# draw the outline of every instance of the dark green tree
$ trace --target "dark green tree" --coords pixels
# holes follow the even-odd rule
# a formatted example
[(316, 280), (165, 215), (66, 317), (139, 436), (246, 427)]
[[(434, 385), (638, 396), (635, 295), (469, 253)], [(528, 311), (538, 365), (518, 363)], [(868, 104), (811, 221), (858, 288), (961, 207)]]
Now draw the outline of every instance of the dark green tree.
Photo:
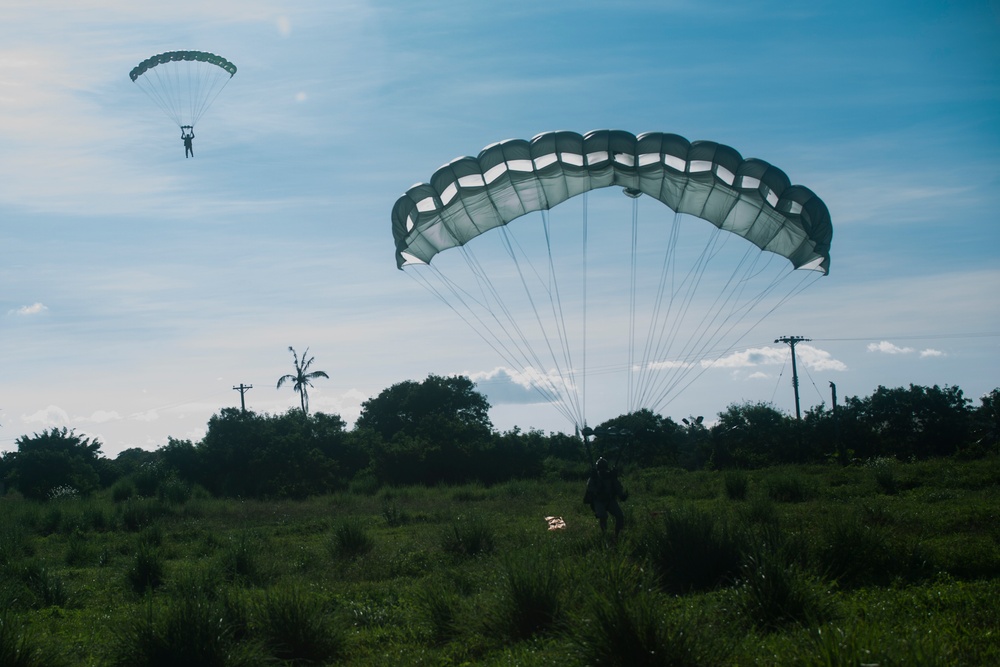
[(443, 377), (431, 374), (423, 382), (407, 381), (398, 383), (384, 390), (377, 396), (362, 403), (361, 413), (355, 427), (374, 430), (385, 440), (391, 440), (397, 433), (434, 435), (437, 429), (446, 424), (485, 436), (493, 430), (488, 414), (490, 406), (487, 398), (475, 389), (475, 383), (465, 376)]
[(926, 458), (954, 454), (967, 444), (970, 438), (972, 422), (972, 412), (969, 407), (970, 402), (959, 387), (926, 387), (911, 384), (908, 388), (888, 388), (881, 386), (868, 398), (849, 397), (845, 403), (841, 422), (849, 429), (850, 445), (859, 457), (886, 456)]
[(596, 436), (594, 456), (600, 454), (612, 461), (626, 457), (630, 460), (644, 466), (672, 465), (677, 463), (679, 447), (682, 436), (681, 428), (673, 421), (645, 408), (635, 412), (619, 416), (604, 422), (595, 429)]
[[(226, 408), (210, 419), (206, 435), (195, 449), (200, 466), (197, 481), (215, 495), (258, 497), (300, 497), (327, 492), (345, 485), (347, 479), (368, 460), (359, 463), (356, 456), (345, 461), (345, 453), (354, 453), (355, 449), (346, 447), (345, 423), (339, 416), (320, 413), (303, 418), (301, 412), (291, 409), (282, 415), (270, 416), (233, 408)], [(181, 460), (187, 460), (187, 453), (180, 443), (174, 445)]]
[(719, 420), (711, 429), (714, 465), (719, 468), (737, 467), (742, 468), (752, 468), (801, 460), (802, 456), (797, 448), (791, 419), (768, 402), (746, 402), (741, 404), (732, 404), (723, 412), (719, 413)]
[(293, 390), (299, 393), (302, 412), (303, 416), (308, 415), (308, 388), (312, 386), (312, 380), (319, 378), (329, 378), (328, 374), (323, 371), (308, 371), (315, 359), (308, 356), (308, 347), (304, 353), (301, 362), (294, 348), (290, 346), (289, 349), (293, 354), (295, 373), (282, 376), (277, 380), (277, 388), (281, 388), (286, 382), (292, 382)]
[(77, 434), (63, 426), (62, 430), (55, 428), (28, 436), (22, 436), (16, 440), (17, 451), (10, 454), (8, 464), (10, 482), (27, 498), (40, 500), (47, 499), (54, 489), (61, 487), (69, 487), (84, 495), (99, 487), (102, 462), (100, 455), (101, 443)]
[(378, 438), (370, 439), (372, 463), (381, 481), (391, 483), (415, 483), (460, 482), (476, 477), (486, 450), (492, 447), (492, 425), (488, 417), (489, 404), (486, 398), (475, 389), (475, 384), (465, 376), (446, 377), (431, 375), (424, 382), (404, 381), (383, 390), (379, 395), (364, 402), (355, 429), (374, 433)]

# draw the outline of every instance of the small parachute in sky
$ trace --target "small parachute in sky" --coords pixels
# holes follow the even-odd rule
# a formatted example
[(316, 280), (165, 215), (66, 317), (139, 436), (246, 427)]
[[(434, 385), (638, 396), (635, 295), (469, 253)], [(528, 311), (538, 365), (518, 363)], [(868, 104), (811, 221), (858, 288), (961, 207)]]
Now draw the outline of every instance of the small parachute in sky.
[(130, 71), (129, 77), (182, 130), (191, 130), (236, 73), (237, 67), (225, 58), (211, 53), (199, 51), (170, 51), (146, 58)]
[(410, 187), (397, 201), (391, 214), (396, 263), (455, 312), (505, 360), (508, 377), (518, 385), (532, 387), (579, 429), (587, 424), (588, 380), (605, 419), (622, 413), (610, 405), (620, 395), (626, 412), (662, 409), (702, 373), (724, 357), (769, 313), (829, 270), (832, 224), (826, 204), (808, 188), (793, 184), (783, 171), (760, 159), (746, 158), (727, 145), (656, 132), (637, 135), (618, 130), (597, 130), (584, 135), (564, 131), (539, 134), (531, 140), (508, 140), (487, 146), (476, 156), (459, 157), (437, 170), (428, 181)]

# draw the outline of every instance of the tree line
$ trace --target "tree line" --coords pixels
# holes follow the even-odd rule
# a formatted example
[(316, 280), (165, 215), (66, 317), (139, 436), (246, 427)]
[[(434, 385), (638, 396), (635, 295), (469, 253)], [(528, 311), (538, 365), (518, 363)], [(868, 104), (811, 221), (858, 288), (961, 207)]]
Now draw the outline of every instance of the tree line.
[(383, 485), (480, 483), (488, 485), (512, 479), (555, 477), (582, 479), (591, 464), (586, 449), (627, 466), (668, 466), (689, 469), (748, 469), (790, 463), (840, 462), (845, 465), (885, 456), (905, 460), (952, 456), (979, 457), (997, 452), (1000, 427), (1000, 388), (972, 401), (957, 387), (879, 387), (868, 397), (850, 397), (834, 408), (820, 405), (807, 411), (799, 421), (766, 402), (731, 404), (709, 425), (701, 415), (675, 420), (646, 410), (615, 417), (595, 427), (587, 449), (578, 434), (546, 433), (537, 430), (497, 432), (489, 418), (490, 403), (468, 377), (431, 375), (421, 382), (404, 380), (365, 402), (352, 430), (338, 414), (308, 413), (305, 391), (310, 376), (306, 356), (295, 359), (297, 376), (285, 376), (302, 395), (301, 408), (274, 415), (227, 407), (211, 417), (201, 441), (173, 439), (154, 451), (130, 447), (111, 460), (102, 456), (100, 443), (63, 426), (16, 439), (17, 450), (0, 456), (0, 484), (30, 499), (44, 500), (64, 494), (85, 494), (127, 482), (139, 495), (152, 495), (166, 488), (200, 488), (217, 497), (298, 498), (345, 489), (373, 491)]

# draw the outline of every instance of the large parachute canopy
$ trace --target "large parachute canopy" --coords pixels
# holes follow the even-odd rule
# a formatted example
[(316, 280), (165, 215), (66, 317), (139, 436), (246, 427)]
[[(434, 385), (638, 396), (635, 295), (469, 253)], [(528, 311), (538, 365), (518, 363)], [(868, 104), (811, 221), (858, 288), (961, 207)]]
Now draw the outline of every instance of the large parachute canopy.
[(193, 127), (238, 70), (235, 65), (221, 56), (201, 51), (171, 51), (152, 56), (144, 60), (131, 70), (129, 76), (179, 127)]
[[(583, 135), (566, 131), (542, 133), (531, 140), (509, 140), (487, 146), (475, 157), (459, 157), (436, 171), (427, 183), (416, 184), (398, 199), (391, 214), (397, 265), (439, 296), (503, 357), (512, 376), (536, 388), (578, 427), (586, 424), (587, 377), (621, 372), (627, 411), (662, 408), (706, 369), (727, 353), (768, 313), (829, 269), (832, 226), (827, 206), (807, 187), (792, 184), (784, 172), (760, 159), (745, 159), (734, 148), (710, 141), (691, 142), (675, 134), (599, 130)], [(598, 193), (617, 185), (626, 196)], [(588, 358), (602, 360), (598, 367), (587, 368)]]

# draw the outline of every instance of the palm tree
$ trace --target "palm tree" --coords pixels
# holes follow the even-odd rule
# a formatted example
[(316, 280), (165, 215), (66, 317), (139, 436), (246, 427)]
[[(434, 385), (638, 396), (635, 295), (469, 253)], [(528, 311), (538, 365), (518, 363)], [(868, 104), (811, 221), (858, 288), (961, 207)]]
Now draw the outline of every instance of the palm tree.
[(290, 346), (289, 349), (293, 354), (296, 374), (288, 374), (280, 377), (277, 383), (277, 388), (281, 388), (283, 384), (289, 381), (293, 382), (293, 390), (299, 393), (303, 415), (306, 416), (308, 412), (308, 398), (307, 387), (312, 386), (311, 380), (321, 377), (329, 379), (327, 372), (319, 371), (307, 372), (314, 359), (313, 357), (307, 358), (308, 354), (308, 347), (303, 355), (301, 365), (294, 348)]

